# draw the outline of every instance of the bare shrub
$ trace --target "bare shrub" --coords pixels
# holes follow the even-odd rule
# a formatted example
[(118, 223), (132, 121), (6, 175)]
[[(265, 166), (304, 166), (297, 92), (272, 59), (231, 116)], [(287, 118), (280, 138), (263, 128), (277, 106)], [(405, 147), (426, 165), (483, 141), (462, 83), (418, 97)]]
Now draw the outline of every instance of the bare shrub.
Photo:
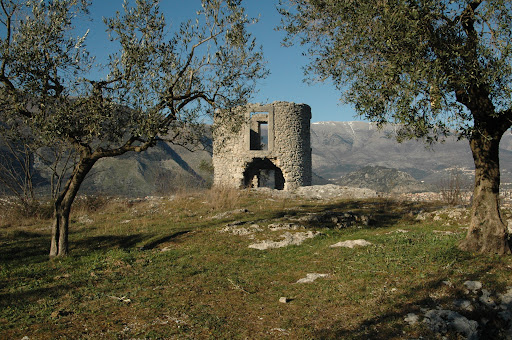
[(75, 212), (82, 213), (90, 213), (99, 211), (109, 206), (112, 199), (111, 197), (100, 195), (81, 195), (76, 198), (74, 209)]
[(19, 200), (25, 204), (30, 205), (35, 199), (34, 185), (33, 152), (28, 142), (15, 140), (5, 136), (3, 130), (0, 130), (0, 182), (2, 185), (0, 188), (0, 193), (4, 194), (15, 195)]
[(154, 191), (156, 195), (165, 196), (173, 194), (187, 192), (191, 190), (197, 191), (198, 189), (202, 189), (208, 186), (207, 184), (200, 176), (193, 173), (187, 173), (172, 171), (164, 169), (159, 169), (157, 173), (155, 183), (155, 191)]
[(460, 169), (452, 169), (449, 174), (447, 179), (440, 181), (439, 185), (438, 185), (441, 198), (442, 201), (449, 205), (455, 206), (458, 205), (468, 204), (470, 200), (471, 196), (472, 188), (471, 180), (466, 176), (463, 173)]

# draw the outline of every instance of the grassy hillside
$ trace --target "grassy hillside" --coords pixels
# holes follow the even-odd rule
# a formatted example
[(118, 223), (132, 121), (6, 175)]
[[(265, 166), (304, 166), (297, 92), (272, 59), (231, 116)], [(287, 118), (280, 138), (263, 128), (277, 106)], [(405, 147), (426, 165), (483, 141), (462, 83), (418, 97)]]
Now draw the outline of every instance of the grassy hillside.
[[(512, 259), (480, 256), (459, 251), (455, 245), (464, 235), (467, 218), (465, 209), (441, 209), (439, 205), (384, 200), (346, 201), (327, 201), (279, 198), (243, 191), (222, 190), (188, 193), (158, 199), (134, 200), (82, 197), (73, 211), (70, 239), (71, 255), (65, 259), (48, 260), (50, 222), (42, 210), (38, 217), (21, 217), (4, 201), (0, 215), (0, 339), (54, 339), (58, 338), (83, 339), (379, 339), (441, 338), (444, 333), (450, 340), (463, 336), (451, 327), (433, 332), (423, 320), (429, 309), (452, 309), (469, 320), (478, 320), (478, 333), (486, 339), (501, 338), (510, 324), (498, 315), (503, 309), (485, 306), (480, 302), (484, 288), (498, 305), (498, 296), (512, 286)], [(284, 240), (310, 234), (302, 243), (263, 250), (249, 247), (264, 241), (277, 247)], [(340, 241), (364, 239), (372, 245), (352, 248), (330, 247)], [(483, 289), (474, 292), (467, 291), (465, 281), (481, 281)], [(468, 300), (474, 308), (468, 311), (455, 303)], [(304, 282), (309, 274), (325, 274), (310, 282)], [(419, 323), (410, 322), (410, 312), (419, 317)]]

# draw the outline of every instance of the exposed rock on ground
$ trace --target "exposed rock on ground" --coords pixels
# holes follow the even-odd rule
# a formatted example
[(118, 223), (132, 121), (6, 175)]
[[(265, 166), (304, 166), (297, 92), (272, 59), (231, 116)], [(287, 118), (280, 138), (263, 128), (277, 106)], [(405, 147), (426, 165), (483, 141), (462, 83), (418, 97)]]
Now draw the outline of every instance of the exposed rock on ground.
[(268, 227), (271, 231), (288, 230), (296, 230), (305, 229), (305, 227), (303, 226), (292, 223), (272, 223), (274, 224), (269, 224)]
[[(457, 338), (462, 337), (469, 340), (484, 339), (488, 338), (497, 339), (512, 339), (512, 287), (508, 287), (506, 292), (502, 294), (493, 293), (485, 289), (480, 281), (466, 281), (463, 285), (466, 298), (454, 300), (452, 303), (446, 303), (434, 309), (422, 309), (423, 317), (423, 323), (433, 332), (444, 337), (450, 334), (457, 334)], [(421, 315), (414, 313), (408, 313), (403, 320), (412, 326), (421, 321)], [(451, 283), (446, 283), (451, 287)]]
[(327, 275), (329, 274), (312, 273), (308, 273), (305, 278), (300, 279), (295, 283), (310, 283), (315, 281), (316, 279), (329, 276)]
[(221, 213), (218, 214), (212, 217), (212, 219), (220, 219), (228, 217), (235, 214), (243, 213), (247, 213), (250, 212), (246, 209), (235, 209), (237, 210), (228, 211)]
[(249, 248), (262, 250), (285, 247), (291, 245), (299, 245), (306, 240), (320, 235), (322, 233), (315, 231), (296, 231), (307, 229), (303, 226), (292, 223), (274, 223), (270, 224), (266, 227), (263, 227), (257, 224), (252, 223), (236, 222), (236, 221), (226, 225), (224, 228), (219, 230), (219, 232), (228, 233), (235, 235), (245, 236), (253, 240), (255, 233), (260, 233), (266, 231), (276, 232), (287, 231), (277, 237), (282, 239), (278, 241), (270, 240), (265, 240), (249, 245)]
[(297, 232), (293, 233), (287, 232), (281, 235), (282, 240), (280, 241), (265, 240), (260, 242), (249, 245), (249, 249), (250, 248), (261, 250), (265, 250), (269, 249), (285, 247), (291, 245), (299, 245), (308, 239), (313, 238), (319, 235), (319, 232), (308, 231), (306, 232)]
[(362, 199), (378, 197), (377, 193), (375, 190), (364, 188), (359, 188), (335, 185), (333, 184), (328, 184), (326, 185), (316, 185), (310, 186), (300, 187), (293, 192), (300, 196), (307, 198), (324, 199), (340, 198), (355, 199)]
[(240, 235), (244, 236), (247, 235), (251, 235), (257, 232), (262, 232), (263, 230), (260, 226), (256, 224), (252, 224), (246, 227), (237, 225), (233, 225), (229, 224), (220, 230), (221, 232), (230, 233), (234, 235)]
[(339, 247), (352, 248), (360, 246), (368, 246), (373, 244), (363, 239), (359, 239), (357, 240), (350, 240), (339, 242), (330, 246), (332, 248)]

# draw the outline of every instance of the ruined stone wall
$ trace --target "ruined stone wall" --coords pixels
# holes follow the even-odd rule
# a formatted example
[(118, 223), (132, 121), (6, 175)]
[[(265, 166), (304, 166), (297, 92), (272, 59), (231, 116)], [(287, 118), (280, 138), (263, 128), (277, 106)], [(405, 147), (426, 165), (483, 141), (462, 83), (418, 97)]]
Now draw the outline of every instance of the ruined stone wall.
[[(275, 102), (271, 104), (263, 105), (251, 104), (237, 110), (237, 115), (241, 118), (239, 131), (233, 132), (232, 128), (237, 120), (228, 120), (220, 114), (215, 120), (213, 165), (215, 170), (214, 175), (214, 184), (239, 188), (240, 187), (255, 185), (250, 178), (261, 170), (269, 169), (276, 174), (276, 187), (288, 190), (303, 186), (311, 185), (312, 177), (310, 130), (311, 109), (308, 105), (285, 102)], [(284, 185), (280, 187), (281, 179), (284, 179)]]

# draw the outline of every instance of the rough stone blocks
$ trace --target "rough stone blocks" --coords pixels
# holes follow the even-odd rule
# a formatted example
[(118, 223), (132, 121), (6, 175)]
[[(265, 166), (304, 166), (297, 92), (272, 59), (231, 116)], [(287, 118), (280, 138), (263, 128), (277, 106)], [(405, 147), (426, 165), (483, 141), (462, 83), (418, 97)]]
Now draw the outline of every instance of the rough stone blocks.
[(298, 187), (311, 185), (312, 177), (312, 170), (310, 132), (311, 109), (308, 105), (285, 102), (276, 102), (267, 105), (251, 104), (237, 109), (232, 113), (217, 113), (214, 120), (214, 151), (213, 155), (214, 175), (214, 185), (240, 188), (245, 187), (259, 187), (263, 186), (278, 189), (290, 190)]

